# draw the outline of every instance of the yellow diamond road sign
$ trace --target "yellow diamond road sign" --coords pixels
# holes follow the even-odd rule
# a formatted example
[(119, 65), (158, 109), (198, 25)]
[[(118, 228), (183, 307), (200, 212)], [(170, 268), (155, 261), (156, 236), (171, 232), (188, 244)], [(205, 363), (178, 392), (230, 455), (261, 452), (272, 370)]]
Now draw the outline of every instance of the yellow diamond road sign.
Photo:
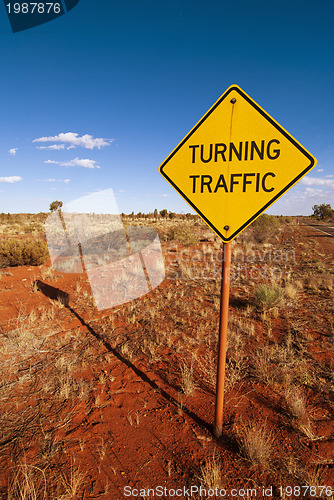
[(160, 166), (160, 172), (223, 241), (228, 242), (234, 238), (273, 203), (315, 166), (317, 160), (307, 151), (281, 126), (238, 86), (232, 85), (218, 100)]

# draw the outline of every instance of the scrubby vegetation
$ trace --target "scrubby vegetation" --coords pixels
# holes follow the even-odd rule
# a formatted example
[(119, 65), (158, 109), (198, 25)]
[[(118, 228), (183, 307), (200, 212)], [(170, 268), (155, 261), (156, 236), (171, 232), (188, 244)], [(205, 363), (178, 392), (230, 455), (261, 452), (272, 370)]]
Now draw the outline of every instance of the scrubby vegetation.
[(47, 259), (49, 255), (46, 243), (41, 240), (35, 240), (29, 239), (25, 240), (15, 239), (11, 239), (7, 240), (0, 241), (0, 267), (8, 267), (28, 265), (39, 265), (44, 263)]
[[(0, 497), (5, 498), (119, 498), (124, 484), (152, 486), (160, 480), (167, 485), (197, 484), (209, 488), (256, 487), (259, 499), (262, 486), (274, 486), (273, 498), (280, 498), (278, 486), (332, 486), (334, 456), (332, 446), (334, 380), (333, 376), (334, 334), (333, 318), (334, 288), (333, 255), (322, 247), (324, 240), (312, 240), (290, 218), (265, 218), (244, 231), (232, 244), (231, 293), (227, 347), (223, 440), (214, 440), (210, 431), (213, 420), (216, 373), (216, 360), (220, 289), (221, 244), (199, 219), (159, 217), (158, 213), (150, 219), (124, 216), (125, 223), (153, 224), (161, 236), (166, 268), (166, 281), (148, 294), (111, 310), (97, 312), (86, 275), (64, 278), (45, 266), (26, 282), (25, 295), (14, 317), (5, 317), (1, 323), (0, 390), (1, 429), (0, 446)], [(19, 227), (36, 226), (33, 220), (12, 220), (10, 225), (5, 214), (5, 225), (12, 236)], [(14, 270), (7, 269), (0, 272), (5, 295), (10, 293)], [(333, 496), (325, 489), (320, 498), (328, 500)], [(306, 499), (315, 498), (320, 491), (310, 494), (302, 495)]]
[(334, 211), (331, 206), (330, 204), (326, 204), (325, 203), (318, 205), (314, 205), (314, 207), (312, 207), (313, 212), (313, 216), (319, 219), (324, 220), (329, 220), (334, 218)]
[(182, 224), (183, 225), (175, 225), (170, 228), (167, 233), (167, 240), (176, 242), (188, 246), (192, 245), (196, 245), (199, 241), (199, 237), (196, 233), (192, 227)]
[(280, 303), (284, 296), (284, 289), (273, 285), (262, 284), (256, 287), (254, 292), (255, 296), (255, 303), (258, 308), (263, 309), (268, 309), (273, 307)]
[(259, 243), (263, 243), (266, 240), (272, 236), (277, 233), (280, 225), (278, 218), (272, 215), (262, 214), (252, 223), (253, 235), (254, 239)]

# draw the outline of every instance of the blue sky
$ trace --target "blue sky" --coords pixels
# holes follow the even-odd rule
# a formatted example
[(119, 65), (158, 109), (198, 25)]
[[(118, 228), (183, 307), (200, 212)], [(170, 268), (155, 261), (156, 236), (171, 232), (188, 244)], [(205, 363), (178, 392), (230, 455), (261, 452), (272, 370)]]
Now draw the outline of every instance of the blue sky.
[(98, 0), (81, 0), (74, 9), (58, 19), (26, 31), (12, 34), (4, 6), (0, 10), (1, 115), (0, 158), (0, 212), (31, 212), (48, 211), (50, 202), (56, 199), (67, 202), (96, 191), (113, 188), (120, 212), (146, 212), (164, 209), (185, 213), (192, 210), (158, 172), (158, 167), (189, 131), (230, 85), (237, 84), (257, 102), (312, 154), (317, 158), (318, 164), (308, 175), (267, 211), (276, 214), (311, 214), (313, 204), (334, 202), (334, 53), (333, 31), (334, 3), (330, 0), (318, 2), (303, 0), (272, 2), (265, 1), (171, 0)]

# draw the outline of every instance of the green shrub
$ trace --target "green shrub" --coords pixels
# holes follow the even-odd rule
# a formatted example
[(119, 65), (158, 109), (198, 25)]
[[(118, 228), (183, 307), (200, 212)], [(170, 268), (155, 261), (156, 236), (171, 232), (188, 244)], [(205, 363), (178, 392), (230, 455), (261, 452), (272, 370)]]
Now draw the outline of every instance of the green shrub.
[(187, 246), (199, 244), (199, 238), (192, 228), (185, 226), (179, 225), (174, 227), (170, 228), (167, 234), (167, 240), (177, 242)]
[(23, 228), (23, 232), (25, 233), (29, 233), (30, 234), (36, 232), (38, 228), (36, 224), (30, 224), (28, 225)]
[(284, 289), (271, 285), (260, 285), (254, 290), (255, 298), (255, 303), (258, 308), (263, 310), (265, 309), (269, 309), (275, 306), (283, 299), (284, 293)]
[(269, 238), (278, 231), (279, 225), (279, 221), (274, 215), (263, 214), (254, 221), (252, 225), (254, 238), (257, 242), (261, 243)]
[(40, 265), (49, 257), (47, 246), (45, 242), (41, 240), (21, 240), (15, 239), (13, 240), (7, 240), (0, 242), (0, 267), (11, 267), (25, 265)]

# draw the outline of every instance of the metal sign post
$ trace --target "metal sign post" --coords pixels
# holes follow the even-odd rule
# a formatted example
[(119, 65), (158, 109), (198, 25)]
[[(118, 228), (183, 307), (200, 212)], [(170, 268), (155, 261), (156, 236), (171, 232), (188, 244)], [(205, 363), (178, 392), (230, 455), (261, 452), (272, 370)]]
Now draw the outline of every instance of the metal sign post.
[(219, 327), (218, 350), (217, 379), (216, 390), (215, 416), (214, 425), (214, 435), (219, 438), (222, 434), (223, 408), (225, 377), (226, 354), (228, 319), (230, 280), (231, 250), (231, 242), (223, 243), (222, 269), (221, 284), (220, 313)]

